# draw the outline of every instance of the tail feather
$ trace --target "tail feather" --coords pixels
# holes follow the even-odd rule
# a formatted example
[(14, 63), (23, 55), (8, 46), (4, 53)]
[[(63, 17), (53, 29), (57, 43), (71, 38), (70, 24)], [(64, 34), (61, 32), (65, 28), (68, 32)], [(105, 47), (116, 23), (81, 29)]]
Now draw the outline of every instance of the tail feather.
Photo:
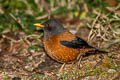
[(91, 46), (87, 44), (85, 47), (87, 49), (92, 49), (88, 51), (85, 55), (86, 56), (97, 54), (105, 54), (109, 53), (109, 52), (97, 49), (96, 48)]
[(94, 48), (94, 50), (87, 52), (85, 56), (87, 56), (97, 54), (105, 54), (109, 53), (109, 52), (101, 50)]

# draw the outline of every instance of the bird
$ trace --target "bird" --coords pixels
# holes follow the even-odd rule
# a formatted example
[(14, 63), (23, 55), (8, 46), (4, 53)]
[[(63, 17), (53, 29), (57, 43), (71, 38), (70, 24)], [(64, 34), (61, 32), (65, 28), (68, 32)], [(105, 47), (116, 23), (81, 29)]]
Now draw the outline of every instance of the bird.
[(62, 68), (66, 65), (65, 64), (74, 62), (77, 58), (80, 53), (82, 53), (84, 57), (84, 55), (89, 55), (103, 53), (108, 53), (105, 51), (103, 51), (95, 48), (91, 46), (83, 39), (79, 37), (78, 37), (70, 32), (68, 29), (64, 28), (63, 24), (57, 19), (52, 18), (50, 19), (49, 19), (43, 23), (41, 24), (42, 23), (37, 23), (33, 24), (37, 27), (39, 27), (43, 28), (44, 34), (43, 42), (44, 48), (48, 56), (50, 56), (50, 57), (58, 62), (63, 63), (63, 64), (59, 72), (61, 72)]

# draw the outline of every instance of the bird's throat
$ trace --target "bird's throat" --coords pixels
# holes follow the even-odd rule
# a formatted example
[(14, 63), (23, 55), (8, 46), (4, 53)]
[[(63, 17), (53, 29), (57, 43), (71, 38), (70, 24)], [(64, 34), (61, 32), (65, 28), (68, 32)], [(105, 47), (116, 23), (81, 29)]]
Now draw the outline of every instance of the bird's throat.
[(68, 30), (64, 29), (63, 30), (51, 31), (44, 30), (44, 39), (49, 38), (56, 35), (61, 34), (62, 34)]

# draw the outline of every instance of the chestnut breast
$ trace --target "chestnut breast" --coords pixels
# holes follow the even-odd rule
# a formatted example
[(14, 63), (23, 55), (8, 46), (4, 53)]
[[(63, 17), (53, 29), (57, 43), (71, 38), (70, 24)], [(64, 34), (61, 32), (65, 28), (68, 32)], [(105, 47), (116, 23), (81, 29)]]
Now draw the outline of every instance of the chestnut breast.
[(80, 49), (70, 48), (65, 46), (60, 43), (60, 41), (64, 40), (69, 41), (75, 40), (76, 39), (76, 35), (75, 37), (72, 33), (68, 32), (64, 32), (64, 33), (56, 35), (53, 36), (48, 38), (44, 39), (43, 44), (44, 42), (44, 47), (48, 55), (53, 59), (59, 62), (66, 63), (68, 63), (74, 61), (77, 57), (80, 52)]

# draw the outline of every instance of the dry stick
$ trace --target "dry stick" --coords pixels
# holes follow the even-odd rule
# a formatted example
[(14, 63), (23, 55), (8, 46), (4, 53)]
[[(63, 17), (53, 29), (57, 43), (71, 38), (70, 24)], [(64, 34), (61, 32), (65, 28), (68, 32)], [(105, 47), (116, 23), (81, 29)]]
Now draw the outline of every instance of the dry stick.
[(24, 25), (22, 24), (21, 23), (12, 13), (9, 13), (10, 17), (17, 23), (22, 30), (24, 30)]
[(46, 0), (41, 0), (41, 1), (44, 6), (44, 8), (47, 12), (48, 10), (48, 19), (50, 19), (51, 14), (51, 10), (48, 5), (45, 1)]
[(86, 12), (87, 12), (88, 14), (89, 10), (86, 3), (83, 4), (85, 5), (83, 5)]
[(93, 28), (95, 25), (95, 24), (101, 15), (101, 12), (99, 12), (99, 13), (95, 20), (93, 21), (92, 26)]
[[(120, 32), (117, 32), (113, 30), (111, 25), (109, 24), (113, 21), (119, 21), (120, 23), (120, 18), (116, 15), (112, 17), (116, 18), (115, 19), (111, 19), (109, 20), (108, 18), (109, 22), (108, 23), (110, 28), (114, 34), (112, 35), (115, 37), (117, 37), (116, 34), (120, 34)], [(119, 26), (119, 25), (118, 24), (118, 26)]]
[[(103, 37), (101, 34), (101, 38), (105, 41), (107, 41), (109, 40), (104, 37), (107, 35), (107, 32), (105, 28), (101, 25), (100, 29), (101, 27), (100, 31), (104, 31)], [(100, 21), (99, 23), (101, 23)]]
[[(98, 16), (96, 18), (93, 22), (92, 24), (92, 28), (96, 25), (95, 24), (100, 16), (101, 16), (101, 12), (99, 12)], [(92, 33), (89, 33), (88, 37), (88, 41), (92, 40), (91, 35), (92, 35), (94, 30), (92, 29), (91, 30), (90, 32)]]
[(43, 19), (48, 17), (48, 14), (45, 14), (45, 15), (37, 17), (36, 19), (38, 20)]
[(21, 26), (22, 26), (21, 23), (19, 23), (16, 17), (11, 13), (9, 13), (10, 17), (15, 21)]
[(31, 45), (31, 42), (26, 39), (28, 38), (22, 38), (22, 39), (28, 46)]
[(93, 31), (95, 30), (91, 29), (88, 36), (88, 43), (90, 40), (90, 38), (93, 33)]
[(33, 34), (32, 35), (28, 35), (27, 38), (34, 37), (39, 39), (41, 37), (39, 35)]
[(110, 25), (110, 20), (107, 18), (108, 27), (110, 28), (113, 34), (111, 34), (115, 37), (116, 37), (116, 33), (115, 32), (112, 28), (111, 23)]
[(81, 61), (83, 56), (80, 56), (78, 63), (78, 68), (81, 68), (82, 66)]
[(63, 64), (60, 69), (59, 72), (60, 74), (64, 68), (66, 64), (67, 63), (63, 63)]
[(2, 35), (2, 37), (12, 41), (13, 42), (18, 42), (12, 38), (5, 35)]

